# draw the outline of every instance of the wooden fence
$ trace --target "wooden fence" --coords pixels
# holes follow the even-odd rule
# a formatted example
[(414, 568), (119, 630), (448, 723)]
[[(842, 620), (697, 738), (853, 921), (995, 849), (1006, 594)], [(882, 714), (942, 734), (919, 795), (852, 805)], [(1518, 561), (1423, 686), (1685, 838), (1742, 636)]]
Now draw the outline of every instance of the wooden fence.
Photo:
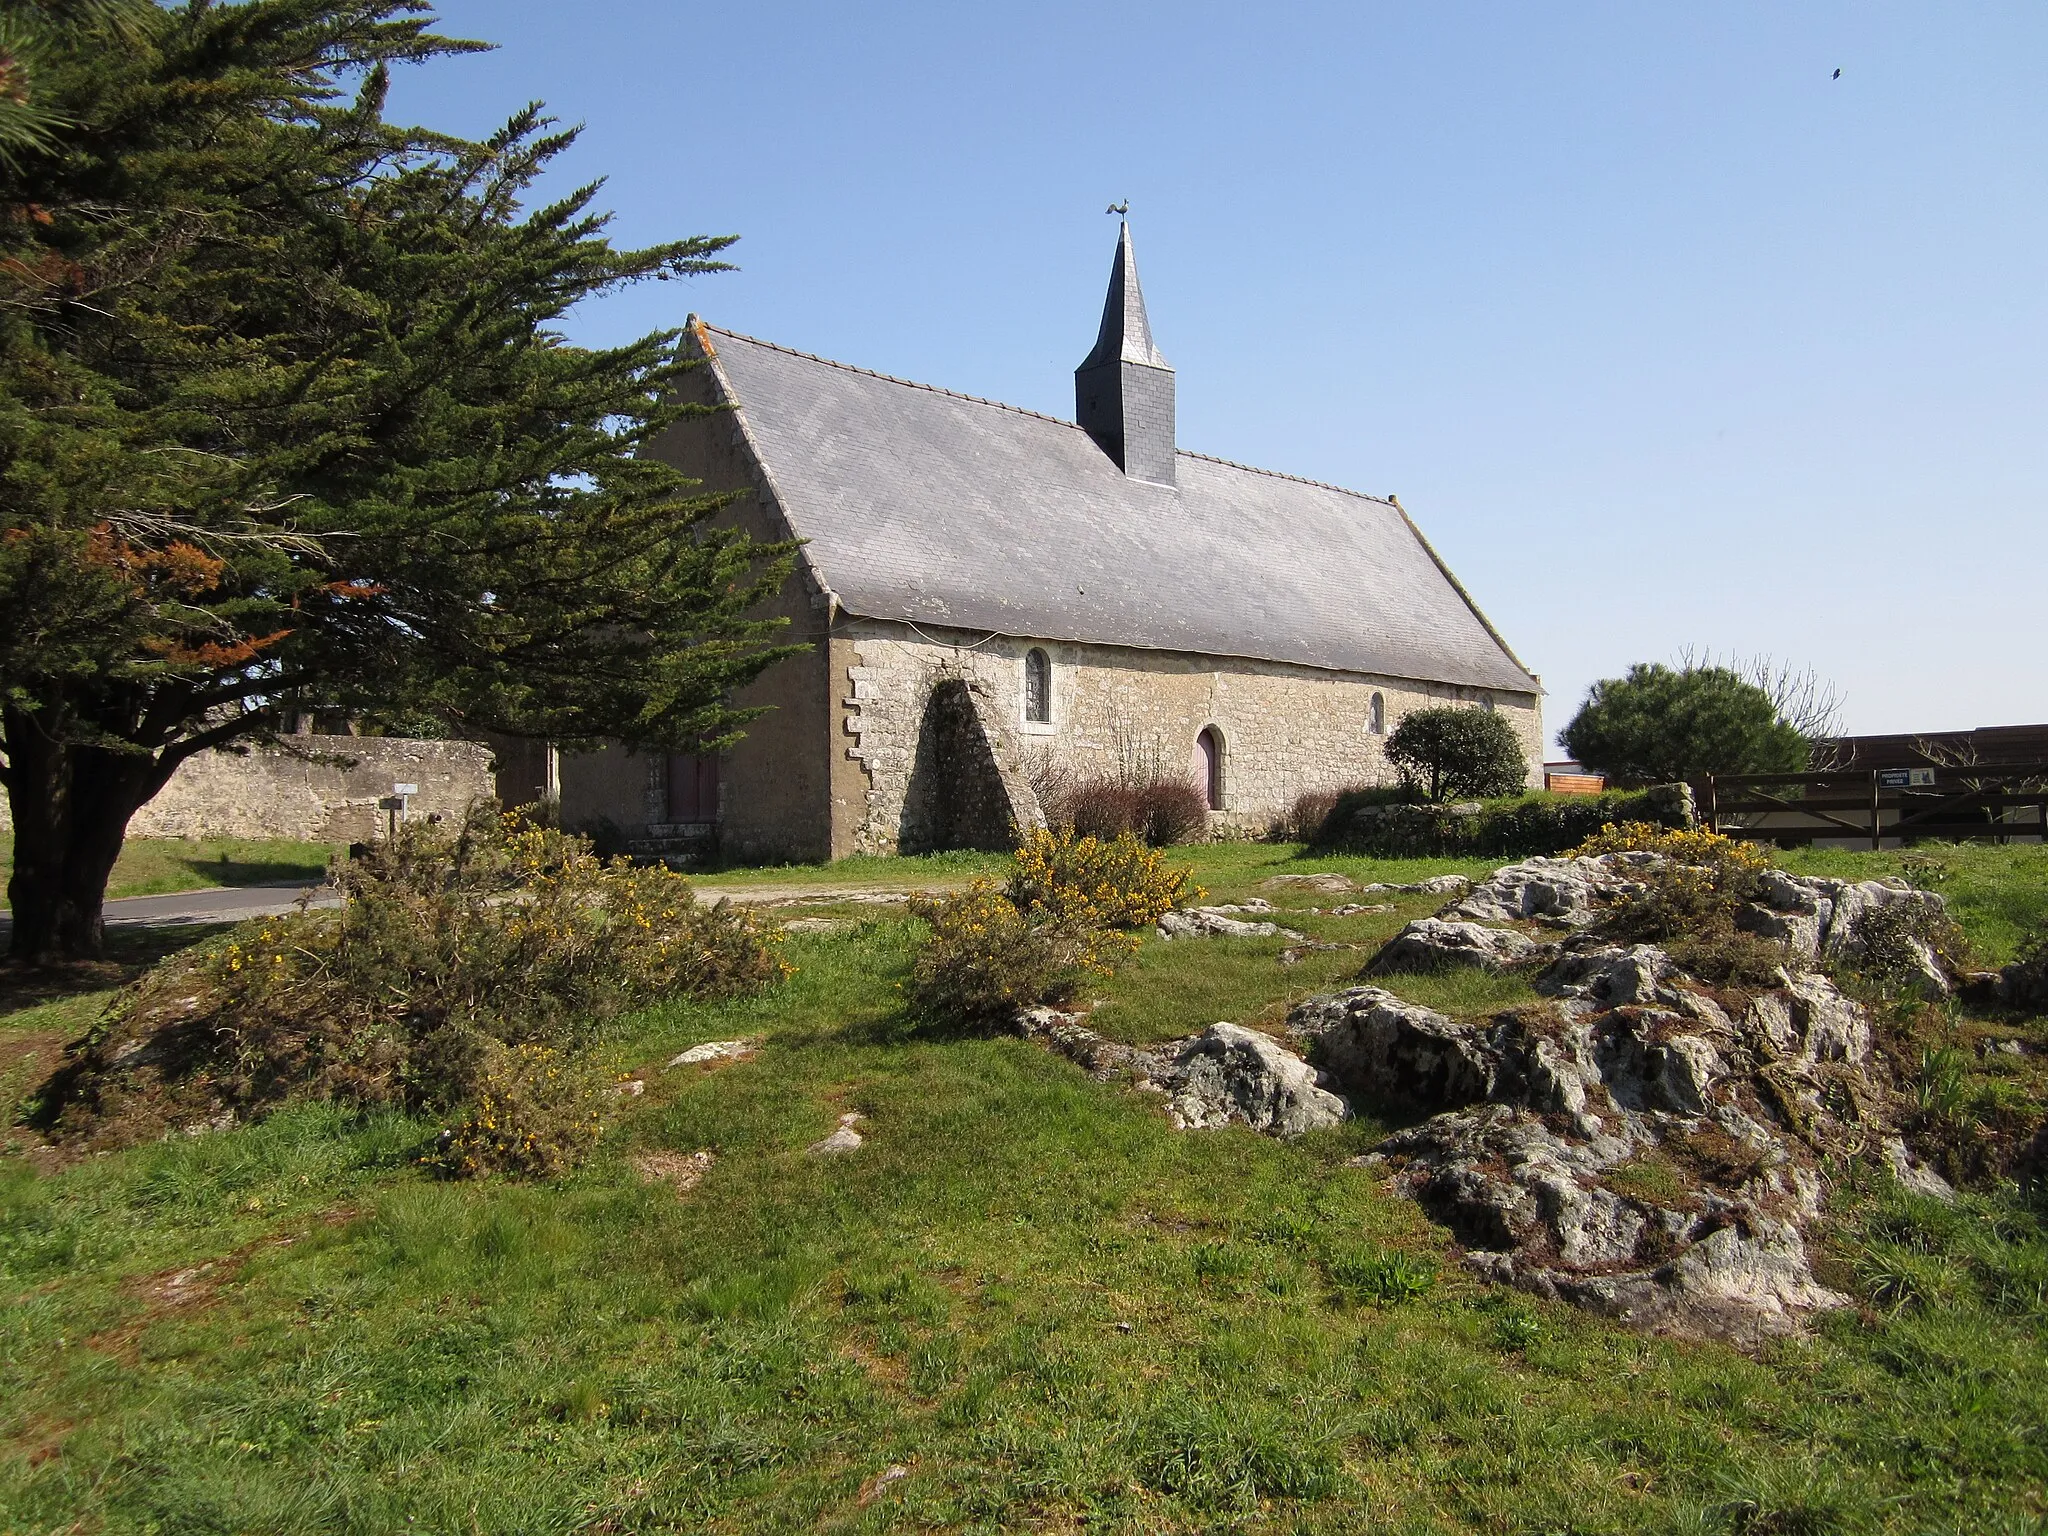
[(2027, 763), (1947, 767), (1882, 768), (1824, 773), (1708, 776), (1694, 787), (1702, 816), (1712, 830), (1775, 843), (1809, 843), (1819, 839), (1859, 839), (1875, 850), (1888, 840), (2041, 838), (2048, 829), (2048, 763)]

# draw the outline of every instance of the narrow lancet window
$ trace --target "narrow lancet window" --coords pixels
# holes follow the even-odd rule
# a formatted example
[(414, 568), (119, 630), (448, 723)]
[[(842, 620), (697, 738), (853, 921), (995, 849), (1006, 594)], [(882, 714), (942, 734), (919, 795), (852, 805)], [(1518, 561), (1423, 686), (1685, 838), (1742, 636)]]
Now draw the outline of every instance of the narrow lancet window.
[(1033, 648), (1027, 654), (1025, 660), (1024, 695), (1024, 719), (1030, 723), (1049, 724), (1051, 719), (1051, 672), (1049, 658), (1044, 650)]
[(1194, 767), (1197, 786), (1204, 795), (1209, 811), (1221, 811), (1224, 805), (1224, 777), (1223, 744), (1220, 734), (1214, 726), (1203, 728), (1197, 739), (1194, 757)]

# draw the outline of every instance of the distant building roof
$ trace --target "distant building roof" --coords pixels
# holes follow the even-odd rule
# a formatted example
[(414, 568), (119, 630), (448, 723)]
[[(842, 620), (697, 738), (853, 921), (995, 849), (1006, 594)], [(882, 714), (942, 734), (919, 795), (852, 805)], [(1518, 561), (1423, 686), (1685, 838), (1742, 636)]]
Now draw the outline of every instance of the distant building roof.
[(1005, 405), (918, 385), (694, 323), (691, 334), (711, 352), (716, 375), (813, 567), (851, 615), (1053, 639), (1267, 660), (1525, 693), (1538, 687), (1396, 503), (1183, 451), (1175, 455), (1176, 487), (1129, 478), (1079, 426)]
[(1839, 737), (1816, 744), (1815, 761), (1846, 769), (1871, 769), (1928, 765), (1951, 766), (2048, 763), (2048, 725), (1980, 727), (1970, 730)]

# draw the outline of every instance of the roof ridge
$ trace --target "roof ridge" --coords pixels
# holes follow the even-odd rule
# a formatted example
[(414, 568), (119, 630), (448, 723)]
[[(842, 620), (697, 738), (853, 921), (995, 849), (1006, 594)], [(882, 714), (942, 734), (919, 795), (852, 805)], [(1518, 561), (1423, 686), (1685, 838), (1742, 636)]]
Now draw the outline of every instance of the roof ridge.
[[(706, 331), (851, 373), (963, 401), (987, 406), (1078, 431), (1085, 431), (1076, 423), (1006, 402), (973, 395), (855, 365), (712, 324), (700, 319), (699, 323)], [(1395, 506), (1391, 499), (1331, 483), (1247, 464), (1222, 457), (1176, 446), (1176, 454), (1261, 476), (1311, 486), (1390, 507)]]
[(701, 322), (703, 328), (732, 339), (742, 341), (843, 371), (859, 374), (906, 387), (995, 408), (1080, 431), (1078, 424), (1009, 403), (968, 394), (913, 380), (810, 353), (772, 341)]
[(1193, 450), (1176, 448), (1177, 454), (1217, 464), (1262, 476), (1332, 491), (1357, 499), (1370, 500), (1391, 508), (1396, 505), (1389, 496), (1377, 496), (1333, 483), (1256, 466)]

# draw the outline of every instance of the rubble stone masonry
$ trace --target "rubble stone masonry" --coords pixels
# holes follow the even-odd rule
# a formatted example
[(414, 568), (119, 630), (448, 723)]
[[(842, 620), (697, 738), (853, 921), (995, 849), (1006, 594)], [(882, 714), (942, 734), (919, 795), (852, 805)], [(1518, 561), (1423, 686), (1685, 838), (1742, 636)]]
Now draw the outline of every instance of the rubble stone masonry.
[[(859, 767), (859, 801), (839, 832), (834, 852), (892, 852), (902, 828), (921, 724), (935, 686), (952, 677), (967, 682), (1006, 779), (1028, 780), (1036, 763), (1057, 763), (1078, 777), (1153, 772), (1194, 777), (1197, 737), (1212, 727), (1223, 741), (1221, 826), (1260, 831), (1304, 790), (1389, 781), (1395, 777), (1382, 752), (1387, 733), (1412, 709), (1453, 702), (1492, 708), (1507, 717), (1522, 741), (1532, 787), (1541, 784), (1541, 696), (1327, 671), (1281, 663), (953, 632), (887, 621), (846, 619), (835, 633), (833, 653), (847, 658), (840, 707), (845, 759)], [(1039, 724), (1024, 720), (1024, 658), (1033, 647), (1045, 649), (1052, 665), (1051, 720)], [(1373, 696), (1379, 695), (1382, 732), (1373, 731)]]
[[(286, 748), (251, 748), (247, 753), (201, 752), (182, 764), (165, 788), (136, 814), (127, 828), (129, 837), (284, 839), (340, 843), (371, 840), (380, 835), (387, 821), (376, 805), (398, 783), (417, 783), (421, 792), (410, 800), (409, 815), (459, 817), (473, 800), (493, 794), (490, 749), (477, 742), (338, 735), (293, 736)], [(0, 833), (13, 830), (6, 800), (0, 796)]]

